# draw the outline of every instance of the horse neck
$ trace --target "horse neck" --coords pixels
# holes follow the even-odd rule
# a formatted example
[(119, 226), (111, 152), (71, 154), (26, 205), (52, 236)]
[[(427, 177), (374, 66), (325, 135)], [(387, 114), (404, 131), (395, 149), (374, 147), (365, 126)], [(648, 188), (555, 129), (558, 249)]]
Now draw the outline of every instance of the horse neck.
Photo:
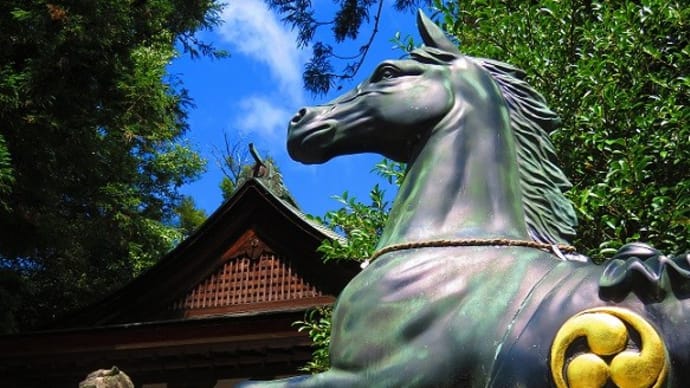
[(442, 239), (485, 238), (529, 239), (520, 190), (514, 139), (510, 126), (508, 113), (501, 98), (492, 104), (492, 109), (474, 109), (470, 106), (456, 107), (445, 117), (454, 117), (454, 120), (444, 120), (436, 127), (411, 164), (391, 210), (390, 216), (378, 245), (379, 250), (387, 245)]

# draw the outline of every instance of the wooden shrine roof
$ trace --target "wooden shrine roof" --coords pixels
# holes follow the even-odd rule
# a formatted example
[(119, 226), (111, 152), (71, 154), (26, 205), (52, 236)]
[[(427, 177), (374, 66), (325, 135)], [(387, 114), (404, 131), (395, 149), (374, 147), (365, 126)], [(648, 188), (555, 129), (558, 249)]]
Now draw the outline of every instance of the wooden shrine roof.
[(316, 249), (324, 239), (340, 239), (338, 235), (310, 220), (296, 208), (274, 195), (257, 178), (248, 181), (205, 222), (196, 232), (163, 258), (153, 267), (104, 300), (60, 321), (57, 327), (62, 328), (179, 319), (189, 316), (212, 315), (254, 311), (272, 311), (331, 303), (347, 283), (358, 272), (358, 267), (350, 263), (324, 263)]

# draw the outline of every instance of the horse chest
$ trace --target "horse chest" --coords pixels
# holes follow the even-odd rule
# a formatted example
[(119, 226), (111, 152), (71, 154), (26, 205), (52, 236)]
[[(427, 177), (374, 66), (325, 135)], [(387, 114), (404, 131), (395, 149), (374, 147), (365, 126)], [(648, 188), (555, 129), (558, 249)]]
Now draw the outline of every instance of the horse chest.
[[(334, 311), (331, 351), (332, 363), (348, 369), (368, 368), (377, 365), (427, 362), (444, 371), (453, 370), (455, 374), (471, 374), (476, 368), (488, 373), (508, 326), (518, 310), (521, 300), (529, 286), (525, 284), (525, 278), (540, 275), (530, 273), (532, 267), (515, 263), (516, 248), (492, 248), (479, 247), (424, 250), (394, 253), (382, 257), (357, 276), (342, 293)], [(454, 374), (450, 379), (459, 378)]]

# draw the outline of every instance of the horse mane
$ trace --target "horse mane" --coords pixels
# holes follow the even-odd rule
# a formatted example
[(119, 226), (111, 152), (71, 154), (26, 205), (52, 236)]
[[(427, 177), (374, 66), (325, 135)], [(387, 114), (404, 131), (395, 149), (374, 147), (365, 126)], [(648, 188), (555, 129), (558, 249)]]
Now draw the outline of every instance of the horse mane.
[[(577, 219), (571, 202), (563, 195), (564, 191), (570, 188), (571, 184), (562, 171), (556, 164), (557, 157), (548, 133), (558, 127), (560, 120), (556, 113), (549, 109), (542, 95), (524, 81), (525, 72), (508, 64), (490, 59), (467, 57), (490, 75), (499, 88), (508, 107), (511, 126), (515, 135), (519, 175), (526, 224), (531, 237), (536, 241), (551, 244), (568, 243), (575, 234)], [(412, 51), (410, 56), (419, 62), (448, 65), (461, 55), (426, 46)]]

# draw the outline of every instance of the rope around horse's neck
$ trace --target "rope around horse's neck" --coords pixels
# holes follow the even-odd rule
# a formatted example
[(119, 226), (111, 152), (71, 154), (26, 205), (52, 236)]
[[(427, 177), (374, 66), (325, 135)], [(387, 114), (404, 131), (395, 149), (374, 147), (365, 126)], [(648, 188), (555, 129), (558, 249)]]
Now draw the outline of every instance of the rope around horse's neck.
[(498, 238), (489, 239), (485, 238), (467, 238), (465, 239), (447, 239), (429, 240), (395, 244), (387, 246), (374, 252), (366, 262), (368, 264), (384, 254), (396, 251), (419, 248), (438, 247), (456, 247), (479, 246), (494, 246), (527, 247), (540, 249), (555, 254), (561, 258), (563, 252), (569, 253), (577, 251), (575, 247), (567, 244), (550, 244), (528, 240), (518, 240)]

